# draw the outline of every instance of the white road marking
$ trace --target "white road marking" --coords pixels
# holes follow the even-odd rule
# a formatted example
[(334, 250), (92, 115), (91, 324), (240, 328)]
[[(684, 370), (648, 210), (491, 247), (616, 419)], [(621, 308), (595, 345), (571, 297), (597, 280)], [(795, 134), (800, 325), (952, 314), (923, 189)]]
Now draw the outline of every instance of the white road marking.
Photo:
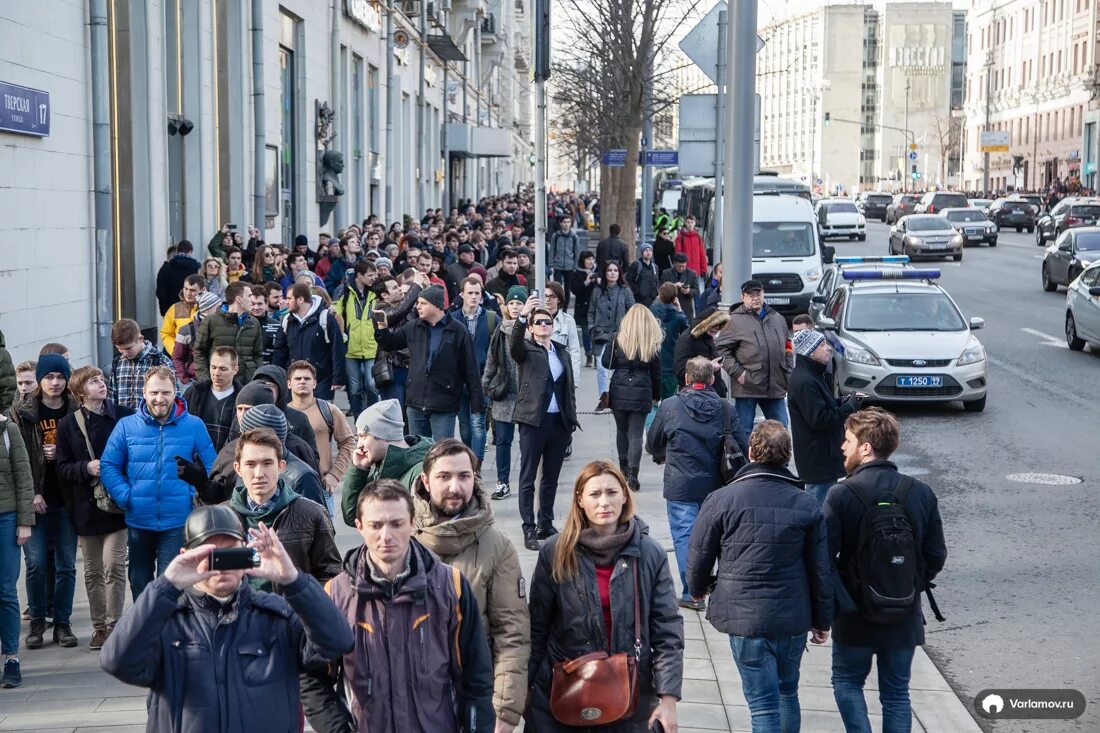
[(1031, 328), (1024, 327), (1019, 330), (1044, 340), (1044, 345), (1068, 349), (1068, 346), (1063, 339), (1045, 333)]
[(1012, 374), (1021, 380), (1028, 383), (1037, 389), (1052, 395), (1057, 398), (1067, 400), (1092, 411), (1095, 407), (1094, 402), (1065, 390), (1058, 389), (1047, 380), (1038, 378), (1028, 371), (1011, 364), (998, 358), (987, 355), (987, 359), (991, 364)]

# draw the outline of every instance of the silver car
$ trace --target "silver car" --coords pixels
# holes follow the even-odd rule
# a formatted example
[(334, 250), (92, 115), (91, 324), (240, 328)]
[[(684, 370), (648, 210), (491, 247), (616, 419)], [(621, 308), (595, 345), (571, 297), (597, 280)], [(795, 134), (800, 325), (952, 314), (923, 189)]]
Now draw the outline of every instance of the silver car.
[(869, 271), (849, 270), (842, 274), (847, 283), (834, 291), (816, 323), (819, 329), (835, 332), (842, 347), (834, 356), (835, 385), (840, 394), (863, 392), (871, 402), (938, 402), (961, 401), (967, 411), (979, 412), (985, 409), (987, 390), (986, 357), (984, 348), (972, 332), (985, 326), (981, 318), (966, 320), (952, 298), (933, 280), (939, 276), (938, 270), (902, 269)]
[(957, 262), (963, 259), (964, 238), (947, 219), (940, 215), (920, 214), (913, 214), (902, 219), (890, 229), (889, 254), (902, 254), (914, 259), (918, 257), (952, 257)]
[(1082, 350), (1087, 342), (1093, 351), (1100, 351), (1100, 261), (1093, 263), (1069, 284), (1067, 291), (1065, 328), (1067, 344), (1071, 350)]

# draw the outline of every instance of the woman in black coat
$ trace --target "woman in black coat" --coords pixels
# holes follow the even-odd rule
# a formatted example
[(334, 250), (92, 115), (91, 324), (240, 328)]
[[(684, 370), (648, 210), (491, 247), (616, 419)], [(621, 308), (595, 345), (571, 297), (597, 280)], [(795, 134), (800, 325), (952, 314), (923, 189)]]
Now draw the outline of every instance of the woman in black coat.
[(627, 478), (630, 489), (637, 492), (640, 488), (638, 478), (646, 418), (652, 408), (661, 398), (661, 350), (663, 335), (661, 324), (646, 306), (636, 303), (627, 313), (614, 340), (612, 349), (605, 349), (601, 358), (604, 367), (613, 371), (608, 389), (608, 404), (614, 416), (617, 431), (616, 438), (619, 466), (620, 470)]
[[(81, 404), (78, 412), (67, 415), (58, 424), (56, 442), (56, 468), (62, 483), (62, 493), (76, 533), (81, 539), (84, 562), (84, 576), (94, 632), (89, 648), (100, 649), (122, 613), (127, 589), (126, 567), (127, 527), (123, 514), (104, 512), (98, 508), (93, 491), (95, 479), (100, 475), (99, 459), (117, 422), (134, 412), (130, 409), (107, 401), (107, 388), (103, 372), (95, 366), (83, 366), (72, 372), (70, 388)], [(88, 435), (87, 441), (77, 420), (78, 416), (83, 419)], [(87, 449), (90, 440), (92, 455)]]
[(653, 254), (655, 263), (661, 272), (671, 268), (673, 263), (672, 260), (675, 253), (675, 243), (670, 233), (667, 229), (663, 228), (657, 232), (653, 247), (654, 251)]
[[(577, 477), (563, 531), (541, 547), (530, 590), (531, 652), (529, 662), (529, 690), (525, 729), (531, 733), (556, 733), (567, 728), (556, 718), (549, 702), (554, 665), (594, 652), (636, 654), (638, 699), (633, 715), (610, 723), (596, 718), (592, 727), (567, 727), (585, 733), (646, 733), (658, 719), (667, 731), (676, 725), (676, 703), (681, 696), (684, 645), (683, 620), (679, 613), (666, 553), (662, 546), (648, 536), (648, 526), (634, 515), (634, 502), (623, 475), (608, 461), (595, 461), (585, 466)], [(640, 625), (635, 628), (636, 603)]]
[(594, 367), (593, 354), (593, 346), (588, 321), (589, 305), (596, 282), (595, 267), (595, 255), (589, 251), (584, 251), (579, 258), (577, 269), (572, 272), (569, 284), (570, 290), (574, 297), (574, 318), (581, 332), (583, 344), (586, 355), (586, 367)]
[[(701, 312), (691, 329), (683, 332), (676, 343), (674, 355), (674, 366), (676, 377), (680, 387), (685, 386), (685, 374), (687, 362), (693, 357), (700, 356), (713, 360), (718, 357), (714, 341), (715, 337), (723, 330), (730, 320), (729, 313), (712, 309)], [(726, 398), (728, 393), (720, 372), (716, 375), (713, 388), (720, 397)]]

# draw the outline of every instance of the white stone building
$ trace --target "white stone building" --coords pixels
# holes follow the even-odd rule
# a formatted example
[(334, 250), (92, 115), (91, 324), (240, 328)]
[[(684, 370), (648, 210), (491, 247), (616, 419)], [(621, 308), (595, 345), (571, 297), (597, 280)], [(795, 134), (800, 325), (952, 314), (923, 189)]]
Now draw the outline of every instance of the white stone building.
[[(70, 348), (75, 364), (104, 360), (104, 344), (95, 336), (97, 294), (112, 306), (99, 325), (122, 316), (135, 317), (144, 328), (158, 325), (153, 283), (168, 244), (187, 238), (201, 258), (213, 233), (226, 223), (262, 225), (267, 242), (288, 243), (300, 232), (314, 242), (319, 231), (333, 231), (374, 213), (389, 221), (466, 199), (511, 190), (530, 180), (531, 100), (528, 77), (531, 0), (422, 0), (394, 0), (389, 40), (387, 6), (366, 0), (256, 0), (262, 19), (261, 64), (253, 68), (253, 0), (39, 0), (0, 3), (0, 90), (16, 85), (49, 93), (49, 136), (25, 135), (0, 128), (0, 324), (14, 359), (34, 358), (43, 342), (60, 341)], [(110, 186), (110, 268), (96, 267), (94, 191), (93, 108), (95, 10), (105, 8), (107, 116), (110, 145), (106, 179)], [(337, 114), (329, 148), (343, 154), (342, 195), (332, 204), (318, 202), (318, 105), (324, 102)], [(256, 158), (262, 157), (262, 196), (256, 196)], [(262, 91), (263, 128), (258, 128), (254, 106)], [(393, 44), (392, 74), (387, 65), (387, 39)], [(424, 72), (423, 106), (420, 97), (422, 59)], [(253, 214), (262, 206), (263, 222)]]

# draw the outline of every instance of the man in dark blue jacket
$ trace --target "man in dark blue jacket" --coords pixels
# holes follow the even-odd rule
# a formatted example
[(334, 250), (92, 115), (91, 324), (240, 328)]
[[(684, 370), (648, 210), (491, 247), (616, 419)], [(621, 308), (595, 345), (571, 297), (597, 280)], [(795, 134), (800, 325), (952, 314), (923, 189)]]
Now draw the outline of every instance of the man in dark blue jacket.
[(334, 399), (334, 390), (344, 386), (346, 346), (338, 324), (321, 297), (313, 294), (309, 285), (299, 282), (290, 289), (291, 310), (283, 320), (281, 330), (277, 333), (271, 362), (285, 370), (293, 361), (306, 360), (313, 364), (317, 370), (318, 378), (314, 396), (329, 401)]
[(741, 676), (743, 692), (750, 709), (753, 730), (798, 731), (801, 724), (798, 691), (799, 669), (808, 631), (814, 644), (822, 644), (828, 639), (833, 613), (833, 590), (825, 527), (817, 502), (804, 492), (799, 481), (784, 467), (790, 461), (792, 446), (789, 432), (779, 421), (765, 420), (750, 435), (748, 454), (750, 463), (739, 471), (733, 483), (711, 494), (704, 503), (692, 537), (687, 585), (695, 599), (711, 593), (707, 618), (717, 630), (729, 634), (733, 655)]
[(687, 574), (690, 537), (702, 504), (709, 495), (723, 484), (719, 467), (719, 460), (726, 416), (728, 417), (731, 433), (743, 452), (747, 454), (748, 440), (734, 409), (714, 392), (713, 387), (717, 365), (704, 357), (695, 357), (688, 361), (685, 371), (686, 386), (676, 395), (662, 402), (647, 435), (647, 449), (657, 464), (667, 463), (664, 472), (664, 497), (683, 590), (679, 605), (692, 610), (704, 610), (704, 602), (693, 600), (688, 592)]
[[(458, 292), (460, 298), (451, 306), (451, 316), (466, 328), (471, 338), (478, 367), (478, 379), (483, 374), (487, 360), (490, 342), (500, 322), (500, 315), (482, 306), (484, 289), (481, 279), (476, 276), (468, 276), (460, 282)], [(481, 412), (474, 412), (471, 407), (469, 390), (464, 390), (458, 415), (459, 430), (462, 441), (474, 451), (479, 467), (483, 459), (486, 445), (486, 404)]]
[[(871, 730), (863, 690), (873, 657), (877, 657), (879, 696), (882, 705), (884, 730), (908, 730), (911, 719), (909, 683), (915, 648), (925, 643), (924, 622), (919, 591), (928, 587), (945, 564), (947, 553), (937, 498), (927, 484), (913, 479), (902, 504), (914, 535), (923, 581), (908, 616), (894, 624), (876, 623), (863, 618), (849, 597), (847, 606), (838, 602), (833, 649), (832, 678), (835, 699), (847, 730)], [(888, 459), (899, 446), (899, 425), (894, 415), (874, 406), (854, 413), (846, 419), (843, 449), (847, 476), (828, 491), (823, 510), (828, 536), (828, 555), (835, 563), (850, 598), (861, 597), (853, 580), (853, 571), (861, 530), (861, 523), (867, 504), (895, 501), (902, 475)]]
[[(259, 555), (259, 566), (246, 570), (210, 570), (214, 550), (242, 548), (247, 538), (239, 519), (230, 507), (200, 506), (187, 519), (184, 537), (186, 545), (157, 580), (153, 582), (122, 617), (101, 652), (101, 668), (123, 682), (149, 688), (147, 730), (151, 733), (243, 733), (247, 731), (293, 733), (299, 729), (299, 672), (335, 661), (353, 648), (354, 639), (349, 626), (315, 578), (297, 569), (274, 531), (261, 523), (251, 531), (248, 545)], [(243, 581), (246, 576), (266, 581), (280, 587), (281, 596), (253, 589)]]

